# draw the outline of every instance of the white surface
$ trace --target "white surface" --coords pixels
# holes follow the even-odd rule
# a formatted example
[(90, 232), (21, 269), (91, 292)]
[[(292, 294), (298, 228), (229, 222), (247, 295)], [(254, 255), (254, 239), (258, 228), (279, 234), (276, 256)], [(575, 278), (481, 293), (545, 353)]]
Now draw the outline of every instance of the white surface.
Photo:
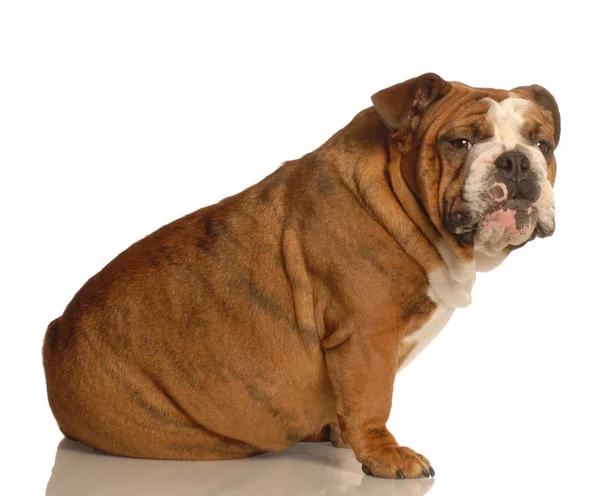
[[(597, 392), (600, 375), (598, 307), (598, 186), (599, 182), (597, 64), (598, 31), (590, 2), (484, 4), (377, 2), (262, 3), (258, 2), (32, 2), (24, 0), (0, 3), (0, 249), (1, 271), (0, 422), (4, 459), (0, 481), (0, 494), (45, 494), (61, 436), (46, 403), (40, 348), (46, 325), (59, 314), (82, 284), (129, 244), (171, 220), (238, 191), (264, 177), (283, 160), (296, 158), (315, 148), (370, 103), (370, 95), (381, 88), (428, 71), (475, 86), (512, 87), (539, 82), (554, 93), (562, 110), (563, 130), (558, 156), (556, 235), (523, 248), (493, 272), (478, 275), (471, 308), (456, 310), (448, 326), (398, 378), (390, 427), (400, 441), (429, 457), (437, 473), (430, 495), (599, 495), (594, 476), (600, 466)], [(61, 448), (48, 494), (292, 494), (409, 494), (421, 485), (364, 478), (349, 452), (314, 444), (287, 453), (238, 462), (185, 464), (118, 459)]]
[(47, 496), (78, 496), (84, 493), (91, 496), (160, 495), (179, 496), (195, 494), (262, 495), (282, 495), (291, 496), (313, 494), (360, 494), (375, 495), (392, 490), (400, 496), (422, 496), (434, 484), (434, 480), (387, 480), (365, 476), (349, 450), (335, 448), (330, 443), (321, 445), (301, 443), (282, 454), (267, 454), (243, 460), (198, 462), (186, 462), (127, 459), (104, 455), (73, 441), (63, 440), (59, 446), (53, 471), (46, 492)]

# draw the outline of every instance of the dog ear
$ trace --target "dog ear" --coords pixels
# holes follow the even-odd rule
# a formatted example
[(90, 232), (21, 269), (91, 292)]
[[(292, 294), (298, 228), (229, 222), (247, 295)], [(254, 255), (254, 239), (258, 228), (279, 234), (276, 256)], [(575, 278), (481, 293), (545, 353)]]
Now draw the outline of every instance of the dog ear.
[(542, 86), (534, 84), (535, 85), (518, 87), (512, 90), (513, 91), (523, 94), (538, 104), (542, 108), (550, 112), (552, 115), (554, 123), (554, 137), (555, 145), (558, 145), (561, 131), (561, 121), (560, 114), (556, 100), (551, 93)]
[(422, 114), (429, 105), (449, 92), (451, 85), (436, 74), (428, 73), (379, 91), (371, 97), (374, 107), (382, 121), (389, 130), (400, 135), (405, 135), (416, 130), (420, 122)]

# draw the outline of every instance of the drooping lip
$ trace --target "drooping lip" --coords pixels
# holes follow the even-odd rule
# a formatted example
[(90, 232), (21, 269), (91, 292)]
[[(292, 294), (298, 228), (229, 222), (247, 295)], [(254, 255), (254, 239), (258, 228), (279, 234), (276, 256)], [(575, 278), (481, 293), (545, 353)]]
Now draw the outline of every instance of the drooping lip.
[(457, 238), (460, 244), (465, 247), (473, 246), (474, 244), (475, 229), (461, 233), (457, 235)]
[(520, 244), (530, 238), (538, 222), (538, 216), (530, 201), (519, 199), (511, 199), (500, 203), (488, 213), (479, 221), (475, 230), (475, 242), (492, 246)]
[(519, 198), (511, 198), (513, 199), (506, 200), (494, 206), (487, 211), (486, 214), (492, 213), (499, 210), (509, 209), (513, 210), (530, 209), (534, 208), (531, 201)]
[(536, 237), (545, 237), (552, 233), (545, 233), (541, 227), (537, 223), (537, 214), (532, 203), (526, 199), (514, 198), (495, 204), (491, 204), (488, 209), (475, 217), (469, 211), (462, 211), (452, 212), (447, 218), (446, 225), (449, 230), (456, 235), (457, 239), (462, 246), (469, 247), (475, 243), (477, 236), (486, 220), (507, 211), (514, 213), (516, 229), (522, 229), (525, 224), (529, 224), (533, 218), (535, 222), (531, 235), (526, 242), (530, 241)]
[(521, 212), (529, 214), (533, 213), (533, 206), (532, 202), (524, 199), (518, 198), (513, 198), (508, 200), (503, 201), (494, 205), (490, 205), (488, 209), (482, 213), (473, 227), (478, 224), (484, 219), (490, 215), (495, 213), (501, 211), (511, 210), (517, 212)]

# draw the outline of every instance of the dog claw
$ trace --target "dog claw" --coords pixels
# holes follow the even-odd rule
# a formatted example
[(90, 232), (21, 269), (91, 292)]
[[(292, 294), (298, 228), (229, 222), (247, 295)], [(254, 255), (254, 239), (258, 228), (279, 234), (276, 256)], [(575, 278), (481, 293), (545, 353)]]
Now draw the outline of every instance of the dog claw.
[(362, 466), (362, 470), (364, 474), (368, 475), (372, 475), (372, 474), (371, 470), (367, 466), (363, 464)]
[(404, 474), (401, 470), (398, 470), (397, 473), (397, 478), (400, 479), (405, 479), (405, 475)]
[(435, 473), (434, 469), (430, 466), (429, 468), (429, 472), (432, 478), (433, 477), (435, 476)]
[(425, 468), (423, 468), (422, 471), (423, 477), (428, 478), (430, 477), (430, 472)]

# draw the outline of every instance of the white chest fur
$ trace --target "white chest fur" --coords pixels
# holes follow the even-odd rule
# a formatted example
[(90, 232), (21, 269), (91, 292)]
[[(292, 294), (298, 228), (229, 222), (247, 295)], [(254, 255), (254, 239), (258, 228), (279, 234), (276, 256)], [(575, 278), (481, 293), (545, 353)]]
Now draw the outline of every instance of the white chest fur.
[(437, 308), (426, 323), (419, 329), (404, 339), (402, 344), (403, 348), (411, 349), (400, 365), (399, 370), (405, 368), (420, 352), (424, 350), (446, 325), (455, 309), (443, 304), (438, 304)]
[(456, 308), (467, 307), (471, 302), (471, 292), (475, 279), (476, 262), (462, 263), (455, 258), (447, 245), (443, 243), (437, 248), (445, 262), (440, 268), (429, 275), (429, 297), (436, 305), (436, 309), (425, 324), (405, 338), (402, 343), (400, 353), (404, 350), (410, 350), (405, 357), (400, 365), (399, 370), (407, 366), (439, 333), (445, 326)]

